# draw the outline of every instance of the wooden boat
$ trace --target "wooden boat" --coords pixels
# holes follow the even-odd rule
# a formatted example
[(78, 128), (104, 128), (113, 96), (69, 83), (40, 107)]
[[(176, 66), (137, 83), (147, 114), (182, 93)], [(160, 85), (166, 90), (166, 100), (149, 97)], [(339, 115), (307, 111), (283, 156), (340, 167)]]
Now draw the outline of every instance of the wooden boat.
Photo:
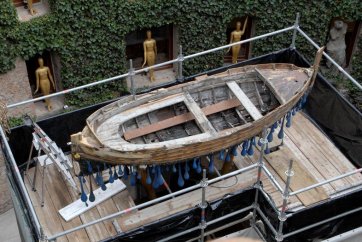
[(72, 152), (79, 154), (82, 159), (105, 162), (114, 165), (118, 164), (131, 165), (170, 164), (206, 155), (241, 144), (244, 140), (249, 140), (260, 134), (264, 128), (270, 127), (282, 118), (282, 126), (286, 117), (297, 108), (303, 97), (313, 84), (323, 49), (317, 52), (314, 65), (309, 68), (303, 68), (290, 64), (263, 64), (234, 68), (218, 74), (201, 77), (194, 81), (158, 90), (142, 95), (124, 97), (98, 110), (87, 119), (87, 124), (81, 133), (72, 135)]

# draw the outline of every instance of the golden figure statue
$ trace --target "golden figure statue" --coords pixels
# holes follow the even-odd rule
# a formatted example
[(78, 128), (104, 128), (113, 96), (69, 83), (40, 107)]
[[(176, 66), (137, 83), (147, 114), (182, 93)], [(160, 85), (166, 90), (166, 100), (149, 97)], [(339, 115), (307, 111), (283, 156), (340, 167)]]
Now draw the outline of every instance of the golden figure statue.
[[(40, 86), (41, 93), (42, 92), (44, 96), (49, 95), (51, 87), (51, 83), (52, 84), (54, 89), (55, 89), (55, 84), (51, 74), (50, 69), (46, 66), (44, 66), (44, 62), (42, 58), (38, 58), (39, 67), (37, 69), (35, 73), (36, 77), (36, 89), (34, 93), (35, 95), (38, 91)], [(52, 107), (49, 99), (45, 99), (46, 105), (49, 111), (53, 108)]]
[[(241, 23), (239, 20), (236, 24), (236, 30), (232, 31), (230, 37), (230, 44), (233, 43), (240, 41), (242, 36), (243, 36), (245, 31), (248, 20), (248, 17), (247, 17), (244, 23), (243, 29), (241, 31)], [(235, 45), (228, 49), (228, 53), (229, 52), (231, 48), (232, 51), (232, 62), (233, 64), (237, 63), (237, 59), (239, 54), (241, 45)]]
[[(146, 34), (147, 34), (147, 38), (144, 42), (143, 44), (144, 52), (144, 62), (142, 66), (143, 68), (146, 63), (147, 63), (148, 66), (151, 66), (155, 64), (157, 53), (157, 49), (156, 42), (153, 38), (152, 40), (152, 34), (150, 30), (148, 30)], [(150, 80), (153, 81), (155, 80), (154, 74), (154, 70), (152, 69), (150, 69)]]
[(32, 7), (32, 4), (33, 0), (29, 0), (27, 1), (28, 5), (28, 8), (31, 15), (35, 15), (36, 13), (35, 9)]

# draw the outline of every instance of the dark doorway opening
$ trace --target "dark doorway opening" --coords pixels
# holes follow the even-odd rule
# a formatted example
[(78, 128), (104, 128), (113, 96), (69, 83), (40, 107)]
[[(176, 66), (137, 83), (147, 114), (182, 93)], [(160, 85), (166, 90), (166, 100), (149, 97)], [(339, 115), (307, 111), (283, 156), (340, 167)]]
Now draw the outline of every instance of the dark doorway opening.
[[(35, 94), (34, 93), (36, 89), (36, 79), (35, 72), (36, 70), (39, 66), (38, 62), (38, 58), (42, 57), (44, 61), (44, 66), (48, 66), (50, 70), (55, 83), (56, 81), (54, 77), (53, 66), (51, 60), (51, 55), (49, 51), (44, 51), (42, 55), (38, 54), (32, 57), (28, 60), (26, 61), (26, 65), (28, 74), (29, 82), (31, 88), (32, 94), (34, 98), (41, 96), (43, 95), (40, 91)], [(55, 91), (51, 88), (51, 93)]]
[[(242, 17), (237, 17), (233, 19), (232, 20), (227, 27), (226, 33), (227, 37), (227, 43), (230, 43), (230, 36), (231, 32), (235, 30), (236, 26), (236, 24), (239, 20), (241, 23), (241, 30), (243, 27), (244, 23), (246, 19), (246, 16)], [(250, 42), (248, 43), (242, 44), (240, 50), (238, 58), (238, 61), (242, 61), (247, 59), (249, 58)], [(248, 21), (244, 34), (241, 38), (242, 41), (251, 37), (252, 27), (252, 20), (249, 16)], [(224, 57), (224, 62), (231, 62), (232, 60), (232, 55), (230, 50)]]
[[(126, 52), (127, 60), (133, 59), (133, 64), (135, 68), (141, 68), (144, 60), (144, 56), (143, 43), (146, 38), (146, 34), (147, 30), (151, 30), (152, 34), (152, 38), (156, 40), (157, 50), (156, 64), (164, 62), (173, 59), (173, 25), (164, 25), (164, 26), (138, 30), (130, 33), (126, 35)], [(162, 67), (161, 69), (170, 68), (171, 66)]]

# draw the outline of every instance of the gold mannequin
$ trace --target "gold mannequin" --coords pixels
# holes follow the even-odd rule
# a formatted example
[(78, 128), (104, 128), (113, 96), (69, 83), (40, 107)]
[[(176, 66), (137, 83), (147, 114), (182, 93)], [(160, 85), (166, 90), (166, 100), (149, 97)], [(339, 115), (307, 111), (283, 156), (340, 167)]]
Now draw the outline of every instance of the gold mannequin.
[[(35, 73), (36, 77), (36, 89), (34, 93), (35, 95), (38, 91), (40, 85), (40, 89), (43, 94), (43, 95), (47, 95), (50, 93), (51, 83), (53, 86), (53, 88), (55, 88), (55, 84), (53, 79), (49, 68), (45, 66), (44, 67), (44, 62), (42, 58), (38, 58), (39, 67), (37, 69)], [(45, 99), (46, 105), (49, 111), (53, 108), (52, 107), (49, 99)]]
[[(151, 66), (155, 64), (155, 62), (157, 54), (157, 49), (156, 42), (153, 38), (152, 40), (152, 34), (150, 30), (148, 30), (147, 33), (147, 39), (145, 40), (143, 44), (144, 52), (144, 62), (142, 66), (142, 67), (147, 63), (148, 66)], [(152, 69), (150, 69), (150, 80), (153, 81), (155, 80), (154, 74), (154, 70)]]
[(32, 1), (34, 0), (29, 0), (27, 1), (28, 5), (28, 8), (31, 15), (35, 15), (36, 13), (35, 9), (32, 7)]
[[(240, 41), (245, 31), (248, 20), (248, 17), (247, 17), (244, 23), (243, 29), (241, 31), (241, 23), (239, 20), (236, 24), (236, 30), (232, 31), (230, 37), (230, 44), (233, 43)], [(233, 64), (237, 63), (237, 59), (239, 54), (241, 45), (236, 45), (231, 47), (232, 51), (232, 62)], [(230, 47), (228, 50), (229, 53), (230, 49)]]

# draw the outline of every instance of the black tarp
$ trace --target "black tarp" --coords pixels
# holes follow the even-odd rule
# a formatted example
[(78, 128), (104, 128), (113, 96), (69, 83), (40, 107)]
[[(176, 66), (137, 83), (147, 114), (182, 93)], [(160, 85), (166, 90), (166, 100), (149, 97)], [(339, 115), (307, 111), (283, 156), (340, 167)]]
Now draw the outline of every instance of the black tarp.
[[(362, 162), (361, 156), (362, 152), (362, 114), (355, 108), (330, 85), (322, 76), (318, 75), (315, 85), (309, 96), (305, 109), (310, 116), (323, 130), (328, 136), (354, 164), (361, 168)], [(284, 228), (286, 232), (295, 230), (304, 226), (341, 213), (348, 209), (362, 206), (362, 191), (358, 190), (343, 197), (335, 198), (327, 202), (322, 203), (317, 206), (299, 211), (286, 221)], [(69, 150), (68, 142), (71, 134), (81, 131), (85, 124), (85, 119), (94, 111), (106, 104), (106, 103), (71, 112), (38, 122), (39, 126), (65, 151)], [(156, 240), (162, 236), (195, 226), (199, 218), (199, 208), (193, 208), (154, 224), (148, 225), (121, 236), (126, 241), (140, 241), (135, 238), (152, 238)], [(306, 233), (302, 233), (288, 239), (288, 241), (306, 241), (316, 237), (333, 235), (361, 225), (361, 213), (355, 213), (345, 218), (336, 220), (311, 230)], [(10, 146), (19, 166), (27, 161), (31, 143), (31, 132), (25, 126), (13, 128), (10, 137)], [(294, 63), (299, 66), (305, 66), (309, 65), (299, 53), (291, 48), (236, 64), (236, 66), (263, 63)], [(220, 200), (219, 211), (208, 211), (208, 219), (217, 217), (217, 214), (223, 214), (226, 207), (230, 210), (230, 205), (236, 209), (245, 205), (251, 196), (246, 195), (256, 190), (252, 189), (245, 193), (241, 192)], [(259, 203), (262, 209), (268, 216), (273, 224), (277, 226), (277, 215), (263, 196), (259, 196)], [(224, 71), (225, 67), (208, 72), (211, 73)], [(185, 81), (190, 80), (194, 77), (188, 77)], [(232, 204), (228, 199), (235, 199)], [(268, 240), (273, 240), (269, 233)]]

